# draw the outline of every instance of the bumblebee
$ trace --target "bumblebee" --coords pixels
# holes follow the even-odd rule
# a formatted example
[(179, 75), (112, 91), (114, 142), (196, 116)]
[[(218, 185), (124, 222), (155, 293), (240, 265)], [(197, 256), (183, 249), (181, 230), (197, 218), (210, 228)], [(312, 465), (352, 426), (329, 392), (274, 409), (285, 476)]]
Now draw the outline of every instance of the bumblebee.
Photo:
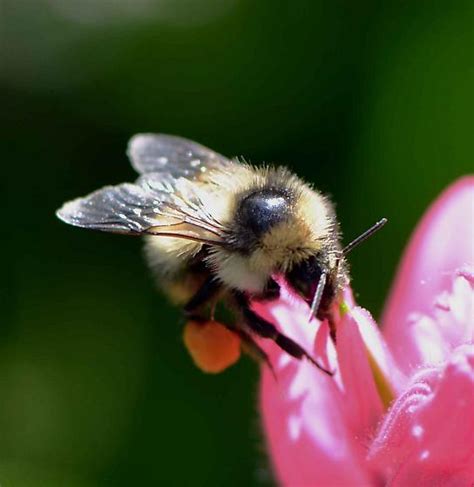
[(347, 252), (382, 226), (386, 220), (381, 220), (344, 249), (341, 244), (341, 236), (333, 205), (330, 200), (284, 167), (256, 167), (236, 159), (229, 159), (197, 143), (180, 137), (160, 134), (137, 134), (130, 140), (127, 152), (133, 167), (140, 175), (135, 182), (103, 187), (87, 196), (66, 203), (56, 214), (62, 221), (75, 226), (109, 232), (146, 237), (146, 255), (151, 268), (164, 292), (175, 303), (182, 306), (187, 319), (206, 320), (206, 309), (222, 301), (235, 312), (235, 323), (225, 325), (235, 333), (260, 357), (266, 360), (266, 356), (255, 340), (255, 336), (271, 339), (288, 354), (298, 359), (306, 358), (325, 372), (329, 373), (313, 359), (311, 355), (292, 339), (280, 333), (274, 325), (253, 311), (251, 305), (254, 300), (278, 299), (280, 288), (275, 277), (280, 275), (288, 285), (307, 302), (312, 314), (321, 320), (329, 319), (333, 340), (336, 335), (332, 314), (333, 305), (349, 278), (346, 256)]

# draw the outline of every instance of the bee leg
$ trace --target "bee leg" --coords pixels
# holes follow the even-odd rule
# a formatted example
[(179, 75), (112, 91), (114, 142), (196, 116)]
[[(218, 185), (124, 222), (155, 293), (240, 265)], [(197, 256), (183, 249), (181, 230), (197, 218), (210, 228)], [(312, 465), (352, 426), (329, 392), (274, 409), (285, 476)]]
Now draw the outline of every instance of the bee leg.
[(280, 286), (274, 279), (270, 278), (267, 282), (264, 289), (262, 293), (252, 296), (253, 299), (257, 301), (270, 301), (278, 299), (280, 296)]
[(217, 301), (214, 300), (211, 304), (210, 311), (210, 320), (214, 321), (215, 319), (215, 313), (216, 309)]
[(209, 276), (197, 291), (184, 306), (183, 309), (186, 316), (194, 318), (196, 315), (199, 316), (199, 310), (207, 304), (214, 298), (221, 288), (221, 284), (212, 276)]
[(262, 362), (266, 364), (269, 368), (276, 381), (277, 379), (276, 374), (272, 364), (271, 363), (268, 356), (262, 348), (255, 341), (250, 334), (241, 329), (230, 327), (228, 328), (235, 333), (241, 338), (243, 346), (248, 354), (254, 359), (258, 362)]
[(330, 337), (334, 345), (336, 345), (336, 325), (333, 317), (332, 315), (328, 317), (328, 322)]
[(322, 371), (332, 377), (332, 372), (326, 369), (321, 365), (299, 345), (294, 340), (279, 332), (275, 326), (271, 323), (257, 315), (249, 306), (249, 302), (246, 296), (239, 292), (234, 293), (236, 302), (241, 311), (245, 323), (249, 329), (259, 336), (273, 340), (280, 348), (293, 357), (299, 359), (305, 358)]
[(329, 329), (329, 334), (332, 341), (335, 346), (336, 344), (336, 332), (337, 330), (335, 317), (333, 313), (329, 310), (320, 309), (320, 310), (317, 315), (317, 319), (321, 321), (327, 320), (328, 325)]

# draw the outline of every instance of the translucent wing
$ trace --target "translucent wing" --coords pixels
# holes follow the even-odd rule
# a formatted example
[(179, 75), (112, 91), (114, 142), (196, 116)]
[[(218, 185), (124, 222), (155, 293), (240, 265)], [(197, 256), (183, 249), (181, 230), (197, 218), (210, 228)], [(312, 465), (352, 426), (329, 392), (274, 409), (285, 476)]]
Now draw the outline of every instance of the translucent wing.
[(184, 238), (217, 245), (224, 245), (225, 228), (206, 209), (207, 205), (202, 201), (212, 186), (206, 178), (209, 171), (227, 169), (235, 163), (207, 148), (190, 140), (174, 136), (161, 134), (137, 134), (130, 140), (127, 152), (133, 166), (141, 175), (135, 184), (126, 183), (115, 186), (107, 186), (85, 197), (76, 199), (67, 203), (57, 212), (57, 216), (67, 223), (76, 226), (110, 232), (134, 235), (150, 234)]
[(169, 174), (152, 173), (141, 176), (135, 184), (125, 183), (115, 186), (107, 186), (92, 193), (85, 197), (76, 199), (67, 203), (57, 212), (57, 216), (65, 222), (75, 226), (109, 232), (136, 235), (150, 234), (183, 238), (216, 245), (223, 245), (224, 228), (207, 213), (195, 184), (186, 179), (177, 180)]
[(192, 180), (200, 179), (209, 169), (223, 169), (233, 164), (229, 159), (197, 143), (187, 139), (175, 136), (162, 134), (138, 134), (130, 139), (128, 146), (127, 153), (135, 170), (142, 174), (154, 172), (168, 174), (176, 178), (182, 177)]

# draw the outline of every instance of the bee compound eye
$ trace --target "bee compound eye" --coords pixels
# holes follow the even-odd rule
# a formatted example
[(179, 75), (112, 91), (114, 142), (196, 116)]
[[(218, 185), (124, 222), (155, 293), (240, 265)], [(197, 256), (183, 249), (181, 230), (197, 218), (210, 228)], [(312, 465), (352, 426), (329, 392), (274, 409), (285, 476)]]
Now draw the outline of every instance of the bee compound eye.
[(314, 293), (322, 273), (322, 270), (316, 258), (312, 257), (297, 264), (287, 273), (286, 277), (287, 281), (292, 288), (306, 300), (309, 301), (313, 298)]
[(288, 198), (284, 193), (271, 190), (260, 190), (245, 197), (240, 204), (238, 211), (237, 218), (242, 226), (251, 230), (257, 237), (267, 232), (274, 226), (283, 221), (287, 218), (290, 210)]

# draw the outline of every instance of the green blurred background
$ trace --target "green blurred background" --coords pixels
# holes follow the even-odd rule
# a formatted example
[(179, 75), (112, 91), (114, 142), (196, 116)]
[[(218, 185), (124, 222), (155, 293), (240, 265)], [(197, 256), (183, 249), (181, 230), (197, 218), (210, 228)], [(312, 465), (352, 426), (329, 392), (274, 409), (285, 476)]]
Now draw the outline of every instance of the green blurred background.
[(378, 316), (407, 238), (427, 205), (448, 183), (473, 169), (473, 1), (387, 2), (320, 1), (296, 2), (234, 0), (3, 0), (0, 4), (0, 50), (3, 267), (0, 338), (0, 483), (3, 487), (173, 485), (214, 486), (272, 485), (260, 432), (257, 408), (258, 369), (247, 358), (221, 376), (207, 377), (194, 368), (181, 343), (181, 316), (156, 293), (136, 239), (82, 231), (57, 222), (53, 213), (62, 202), (105, 185), (135, 178), (124, 153), (128, 137), (141, 131), (173, 133), (195, 139), (227, 155), (243, 155), (251, 161), (285, 163), (334, 197), (347, 241), (383, 215), (391, 221), (383, 231), (351, 256), (354, 284), (360, 302)]

